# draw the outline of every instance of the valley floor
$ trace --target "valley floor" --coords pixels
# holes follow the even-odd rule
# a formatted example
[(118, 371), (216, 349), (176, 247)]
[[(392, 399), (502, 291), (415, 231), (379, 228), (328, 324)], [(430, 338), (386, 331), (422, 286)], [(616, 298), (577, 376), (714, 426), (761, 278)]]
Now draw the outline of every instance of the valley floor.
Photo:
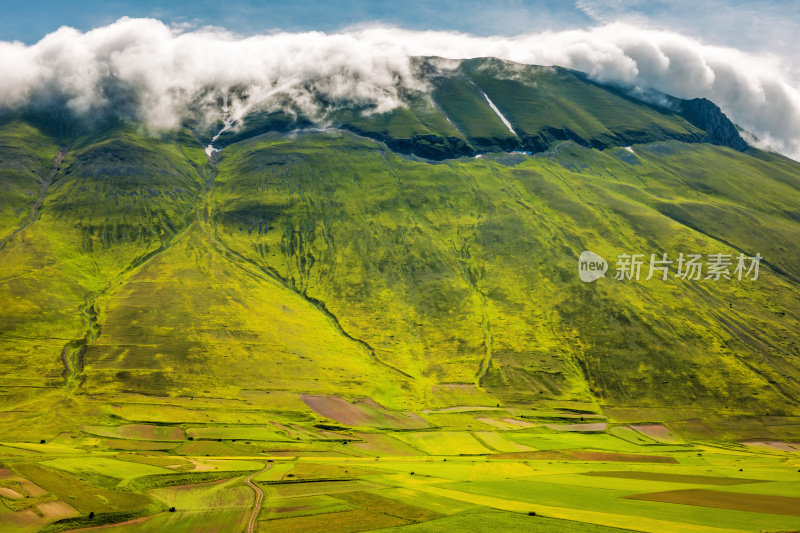
[[(333, 397), (304, 397), (309, 407), (328, 411), (330, 418), (277, 411), (269, 423), (214, 423), (225, 409), (204, 411), (210, 423), (178, 422), (180, 409), (154, 403), (118, 425), (85, 426), (45, 442), (0, 442), (0, 531), (210, 532), (423, 531), (637, 531), (660, 532), (786, 531), (800, 529), (800, 445), (780, 441), (716, 442), (700, 440), (685, 441), (672, 430), (676, 424), (625, 424), (604, 416), (561, 409), (529, 411), (488, 407), (470, 407), (425, 411), (419, 416), (385, 411), (371, 401), (352, 403)], [(338, 420), (361, 410), (361, 426), (344, 425)]]

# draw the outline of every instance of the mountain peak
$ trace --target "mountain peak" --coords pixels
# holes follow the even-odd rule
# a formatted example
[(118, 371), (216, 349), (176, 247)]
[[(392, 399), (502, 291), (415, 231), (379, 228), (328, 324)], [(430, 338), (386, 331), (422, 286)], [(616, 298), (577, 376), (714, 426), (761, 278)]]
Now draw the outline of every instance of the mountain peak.
[(524, 151), (534, 153), (546, 151), (559, 142), (569, 140), (582, 146), (601, 149), (657, 141), (706, 142), (742, 150), (747, 146), (719, 108), (707, 100), (683, 100), (658, 93), (658, 105), (637, 97), (631, 91), (601, 84), (581, 72), (559, 67), (528, 65), (492, 58), (453, 60), (434, 57), (421, 57), (414, 60), (416, 74), (429, 89), (404, 91), (400, 106), (384, 112), (359, 108), (351, 104), (324, 102), (328, 110), (322, 119), (305, 115), (302, 110), (253, 111), (231, 129), (220, 134), (217, 144), (223, 146), (269, 131), (285, 131), (322, 123), (383, 142), (393, 150), (434, 160), (476, 155), (483, 152)]
[(712, 144), (730, 147), (738, 151), (744, 151), (748, 146), (739, 133), (735, 125), (716, 104), (705, 98), (697, 98), (688, 100), (678, 100), (679, 112), (686, 120), (697, 127), (706, 131), (703, 141)]

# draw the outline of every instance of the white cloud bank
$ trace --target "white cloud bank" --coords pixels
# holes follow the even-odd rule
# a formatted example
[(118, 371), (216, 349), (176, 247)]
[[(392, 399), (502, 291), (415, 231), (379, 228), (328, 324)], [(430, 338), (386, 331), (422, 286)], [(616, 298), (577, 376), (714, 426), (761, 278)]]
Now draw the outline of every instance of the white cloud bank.
[[(0, 41), (0, 106), (16, 108), (44, 95), (60, 94), (76, 112), (89, 112), (108, 105), (107, 88), (112, 85), (132, 90), (132, 102), (141, 118), (156, 129), (177, 126), (190, 103), (205, 99), (206, 105), (214, 105), (220, 90), (246, 86), (250, 105), (277, 109), (289, 102), (312, 113), (319, 96), (331, 102), (358, 102), (374, 106), (379, 112), (399, 105), (399, 92), (406, 88), (423, 89), (408, 58), (415, 56), (438, 56), (450, 58), (495, 57), (528, 64), (561, 65), (586, 72), (596, 79), (646, 86), (683, 98), (706, 97), (717, 103), (730, 118), (779, 151), (800, 160), (800, 92), (787, 73), (791, 70), (776, 56), (754, 55), (733, 49), (706, 45), (677, 33), (647, 29), (628, 24), (614, 23), (590, 29), (540, 33), (513, 37), (481, 37), (449, 32), (425, 32), (377, 27), (358, 29), (331, 34), (312, 32), (240, 37), (218, 29), (189, 30), (170, 27), (155, 19), (126, 19), (85, 33), (64, 26), (33, 45)], [(232, 99), (230, 112), (235, 119), (248, 110), (243, 104)]]

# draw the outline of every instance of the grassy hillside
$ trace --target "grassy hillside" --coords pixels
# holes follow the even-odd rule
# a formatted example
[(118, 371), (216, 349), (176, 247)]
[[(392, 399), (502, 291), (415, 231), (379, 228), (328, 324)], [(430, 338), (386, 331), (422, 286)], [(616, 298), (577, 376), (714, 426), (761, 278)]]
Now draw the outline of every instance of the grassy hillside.
[[(6, 376), (3, 403), (11, 406), (22, 397), (40, 394), (40, 387), (60, 387), (66, 382), (73, 386), (78, 383), (85, 345), (96, 338), (100, 332), (94, 300), (129, 271), (168, 245), (173, 236), (184, 229), (202, 183), (202, 178), (188, 154), (201, 151), (194, 147), (180, 147), (168, 139), (151, 139), (130, 132), (118, 131), (99, 141), (86, 143), (77, 139), (72, 150), (63, 150), (57, 155), (58, 171), (48, 178), (46, 191), (33, 224), (20, 223), (18, 233), (3, 247), (3, 275), (0, 292), (3, 304), (2, 368)], [(30, 131), (30, 126), (19, 126), (22, 132)]]
[(32, 221), (37, 215), (36, 211), (51, 180), (59, 150), (56, 142), (33, 127), (21, 121), (10, 121), (0, 126), (0, 185), (2, 192), (0, 201), (0, 247), (4, 245), (18, 227)]
[[(393, 364), (421, 381), (478, 385), (510, 403), (546, 399), (590, 401), (595, 397), (609, 404), (700, 405), (742, 409), (794, 409), (797, 390), (796, 348), (791, 332), (798, 319), (797, 290), (791, 265), (800, 264), (789, 242), (799, 227), (787, 212), (799, 191), (771, 177), (772, 168), (753, 156), (706, 145), (656, 144), (639, 147), (631, 165), (625, 161), (628, 151), (599, 152), (570, 143), (511, 167), (489, 160), (459, 160), (437, 165), (410, 161), (350, 136), (304, 136), (289, 142), (279, 138), (256, 140), (229, 148), (219, 162), (214, 197), (219, 239), (226, 245), (314, 301), (321, 301), (343, 326)], [(755, 283), (674, 280), (627, 282), (608, 279), (594, 285), (582, 284), (575, 273), (575, 260), (583, 249), (592, 249), (612, 261), (620, 253), (738, 252), (761, 253), (781, 271), (766, 268)], [(702, 221), (703, 211), (732, 213), (753, 209), (758, 196), (735, 193), (756, 181), (786, 204), (756, 211), (749, 225), (727, 223), (721, 215)], [(699, 221), (685, 224), (669, 210), (685, 209)], [(712, 192), (735, 176), (725, 195)], [(709, 163), (709, 171), (695, 171), (698, 159)], [(767, 236), (757, 230), (768, 226), (779, 230)]]
[(333, 123), (387, 143), (395, 150), (437, 160), (480, 152), (513, 150), (541, 152), (564, 140), (571, 140), (581, 145), (601, 148), (670, 139), (692, 142), (700, 141), (706, 133), (681, 116), (678, 104), (650, 105), (626, 95), (623, 90), (604, 87), (590, 80), (582, 73), (558, 67), (530, 66), (489, 58), (450, 62), (435, 58), (419, 59), (419, 67), (432, 89), (431, 94), (415, 94), (406, 96), (407, 106), (391, 112), (355, 116), (351, 113), (335, 113), (332, 118)]
[[(535, 155), (464, 157), (433, 164), (400, 155), (375, 140), (336, 131), (262, 135), (230, 144), (210, 162), (188, 131), (154, 137), (120, 124), (60, 141), (19, 120), (5, 123), (6, 150), (29, 174), (10, 172), (9, 187), (40, 187), (40, 200), (9, 195), (20, 215), (10, 219), (3, 253), (3, 349), (0, 360), (8, 377), (3, 401), (9, 408), (46, 390), (58, 394), (97, 392), (239, 398), (247, 390), (371, 396), (394, 408), (445, 407), (456, 402), (516, 405), (569, 401), (576, 407), (691, 407), (753, 413), (795, 413), (798, 407), (797, 300), (800, 181), (795, 163), (775, 155), (674, 140), (601, 150), (564, 140)], [(463, 89), (459, 108), (474, 108), (473, 121), (487, 108), (499, 125), (480, 119), (486, 139), (506, 127), (475, 91), (479, 84), (522, 136), (549, 128), (568, 128), (589, 144), (611, 131), (642, 130), (691, 136), (691, 125), (596, 87), (572, 72), (479, 61), (465, 62), (450, 80)], [(759, 281), (661, 280), (580, 282), (574, 260), (587, 248), (614, 262), (618, 254), (741, 253), (765, 256)], [(416, 135), (415, 120), (425, 118), (425, 134), (443, 133), (455, 139), (468, 128), (421, 100), (391, 117), (353, 114), (352, 124), (383, 124), (384, 135)], [(531, 97), (550, 102), (549, 112), (517, 113), (511, 103), (526, 94), (520, 109), (537, 109)], [(627, 124), (608, 107), (631, 106)], [(583, 110), (563, 111), (564, 101)]]

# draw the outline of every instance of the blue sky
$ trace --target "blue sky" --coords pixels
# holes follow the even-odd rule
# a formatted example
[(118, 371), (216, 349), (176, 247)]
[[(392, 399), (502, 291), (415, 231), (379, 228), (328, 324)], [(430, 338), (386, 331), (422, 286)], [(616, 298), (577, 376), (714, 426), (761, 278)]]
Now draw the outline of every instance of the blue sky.
[(378, 22), (410, 29), (450, 30), (480, 35), (514, 35), (551, 29), (556, 30), (586, 27), (616, 20), (626, 20), (649, 26), (673, 30), (716, 44), (782, 55), (794, 54), (800, 25), (800, 1), (746, 0), (494, 0), (338, 0), (334, 1), (302, 0), (225, 2), (204, 0), (177, 0), (167, 3), (144, 0), (91, 0), (80, 2), (65, 2), (61, 0), (31, 0), (25, 1), (5, 2), (0, 20), (0, 40), (32, 43), (64, 24), (84, 30), (108, 24), (123, 16), (157, 18), (168, 23), (188, 23), (195, 26), (216, 25), (241, 34), (268, 33), (280, 30), (290, 31), (319, 30), (329, 32), (355, 25)]
[(198, 25), (218, 25), (239, 33), (263, 33), (277, 30), (296, 31), (310, 30), (333, 31), (357, 24), (379, 22), (411, 29), (453, 30), (483, 35), (522, 33), (551, 26), (555, 29), (588, 24), (593, 20), (570, 1), (546, 0), (541, 1), (505, 0), (494, 2), (468, 0), (464, 1), (446, 0), (339, 0), (249, 1), (225, 2), (202, 0), (179, 0), (167, 3), (144, 0), (92, 0), (72, 3), (55, 0), (34, 0), (30, 2), (9, 2), (0, 23), (1, 40), (19, 39), (29, 44), (64, 24), (84, 30), (110, 23), (122, 16), (157, 18), (166, 22), (186, 22)]

